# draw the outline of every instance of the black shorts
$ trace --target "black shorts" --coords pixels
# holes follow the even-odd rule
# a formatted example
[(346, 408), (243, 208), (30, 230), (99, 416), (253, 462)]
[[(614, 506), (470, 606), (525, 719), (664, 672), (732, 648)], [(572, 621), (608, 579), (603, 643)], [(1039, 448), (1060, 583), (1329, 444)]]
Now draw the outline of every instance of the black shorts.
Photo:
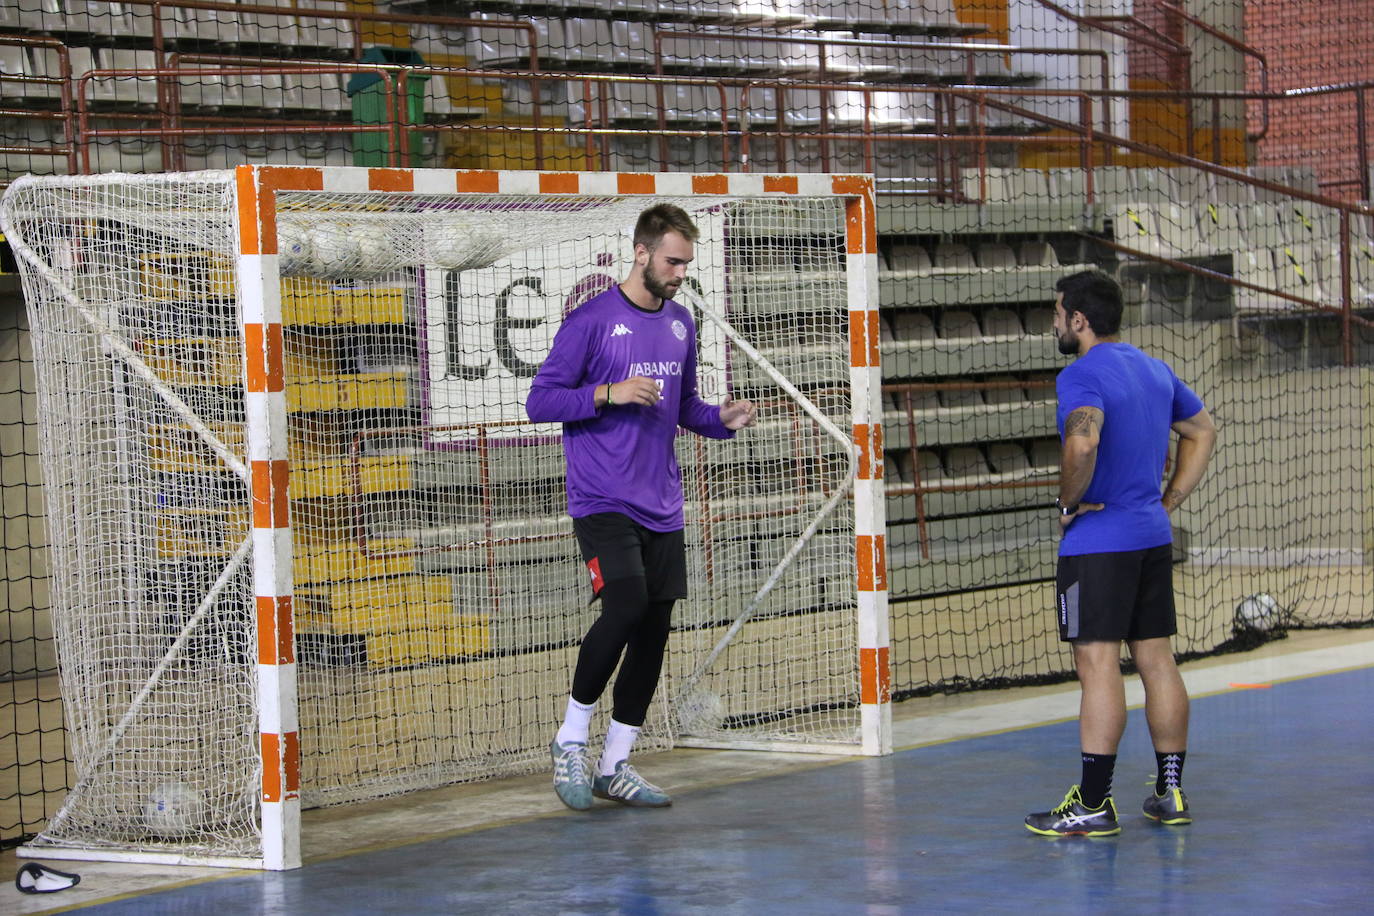
[(606, 512), (573, 519), (574, 528), (591, 580), (594, 599), (598, 597), (604, 582), (640, 576), (645, 579), (648, 597), (653, 602), (687, 597), (684, 531), (657, 532), (647, 528), (622, 513)]
[(1058, 561), (1056, 588), (1057, 617), (1060, 640), (1112, 641), (1149, 639), (1173, 636), (1177, 631), (1172, 574), (1172, 546), (1165, 545), (1142, 550), (1063, 556)]

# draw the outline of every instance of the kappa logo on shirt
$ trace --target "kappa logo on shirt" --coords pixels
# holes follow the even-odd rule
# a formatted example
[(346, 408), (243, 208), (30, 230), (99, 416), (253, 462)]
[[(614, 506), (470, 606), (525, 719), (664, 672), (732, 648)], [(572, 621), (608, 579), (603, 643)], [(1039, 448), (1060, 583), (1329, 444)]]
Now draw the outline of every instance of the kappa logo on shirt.
[(617, 323), (611, 331), (610, 336), (621, 336), (634, 333), (622, 323)]

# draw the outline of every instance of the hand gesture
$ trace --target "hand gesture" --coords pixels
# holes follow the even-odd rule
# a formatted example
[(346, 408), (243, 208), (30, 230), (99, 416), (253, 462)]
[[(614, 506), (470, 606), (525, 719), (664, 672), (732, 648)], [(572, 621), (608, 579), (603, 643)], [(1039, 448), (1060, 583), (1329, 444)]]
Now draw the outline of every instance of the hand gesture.
[(622, 406), (635, 404), (645, 406), (654, 406), (663, 398), (658, 385), (654, 379), (642, 376), (636, 376), (608, 386), (608, 393), (614, 406)]
[(728, 429), (735, 430), (754, 425), (757, 418), (757, 409), (749, 400), (730, 400), (726, 401), (720, 408), (720, 420)]

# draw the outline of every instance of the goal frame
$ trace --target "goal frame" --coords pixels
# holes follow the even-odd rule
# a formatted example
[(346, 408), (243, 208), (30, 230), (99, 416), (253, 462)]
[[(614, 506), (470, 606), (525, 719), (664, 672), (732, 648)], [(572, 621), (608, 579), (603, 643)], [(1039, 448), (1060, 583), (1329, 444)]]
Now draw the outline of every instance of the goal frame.
[[(246, 462), (250, 501), (251, 576), (256, 617), (256, 674), (260, 765), (261, 859), (211, 860), (168, 854), (45, 847), (21, 849), (21, 853), (41, 857), (222, 865), (284, 871), (301, 866), (301, 757), (296, 646), (293, 617), (293, 546), (288, 491), (292, 471), (288, 454), (285, 344), (276, 198), (279, 192), (625, 197), (836, 198), (842, 203), (850, 378), (852, 483), (859, 687), (859, 741), (850, 751), (866, 755), (891, 754), (889, 631), (885, 529), (876, 217), (873, 176), (861, 174), (653, 173), (520, 171), (242, 165), (233, 170), (237, 254), (233, 267), (239, 302), (243, 368)], [(826, 746), (827, 753), (844, 752), (841, 746)]]

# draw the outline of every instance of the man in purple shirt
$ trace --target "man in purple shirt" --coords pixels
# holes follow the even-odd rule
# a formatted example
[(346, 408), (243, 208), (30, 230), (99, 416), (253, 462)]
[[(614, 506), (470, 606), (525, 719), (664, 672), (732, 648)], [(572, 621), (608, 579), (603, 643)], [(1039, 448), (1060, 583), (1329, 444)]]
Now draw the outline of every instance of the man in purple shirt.
[[(711, 438), (728, 438), (757, 419), (754, 404), (741, 400), (714, 407), (697, 396), (696, 333), (690, 310), (672, 300), (693, 258), (698, 231), (684, 209), (661, 203), (642, 212), (634, 229), (634, 265), (624, 282), (577, 307), (563, 322), (533, 383), (526, 407), (531, 421), (563, 423), (569, 512), (602, 614), (582, 640), (564, 721), (552, 743), (555, 791), (567, 807), (585, 811), (595, 795), (633, 806), (660, 807), (671, 804), (668, 795), (642, 778), (627, 761), (658, 683), (674, 601), (686, 596), (682, 486), (673, 444), (678, 426)], [(618, 662), (621, 668), (613, 689), (612, 718), (594, 779), (587, 755), (591, 716)]]

